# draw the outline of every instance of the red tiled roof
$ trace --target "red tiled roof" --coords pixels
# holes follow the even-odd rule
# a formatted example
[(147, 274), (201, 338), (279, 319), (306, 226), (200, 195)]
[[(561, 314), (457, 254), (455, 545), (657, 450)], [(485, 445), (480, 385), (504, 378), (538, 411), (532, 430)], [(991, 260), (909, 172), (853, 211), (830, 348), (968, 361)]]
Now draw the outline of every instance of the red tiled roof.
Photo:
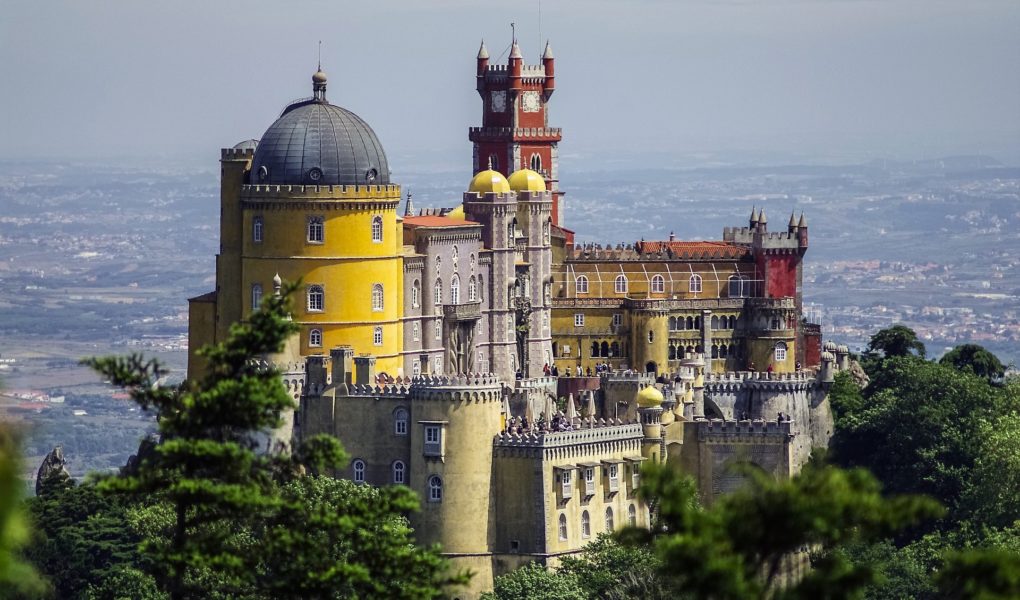
[(479, 225), (476, 222), (442, 216), (430, 216), (409, 216), (403, 217), (403, 222), (404, 226), (415, 227), (453, 227)]
[(737, 258), (747, 253), (746, 247), (727, 242), (711, 241), (640, 241), (635, 245), (638, 252), (644, 254), (657, 253), (663, 251), (667, 251), (675, 256), (707, 255), (712, 257), (729, 258)]

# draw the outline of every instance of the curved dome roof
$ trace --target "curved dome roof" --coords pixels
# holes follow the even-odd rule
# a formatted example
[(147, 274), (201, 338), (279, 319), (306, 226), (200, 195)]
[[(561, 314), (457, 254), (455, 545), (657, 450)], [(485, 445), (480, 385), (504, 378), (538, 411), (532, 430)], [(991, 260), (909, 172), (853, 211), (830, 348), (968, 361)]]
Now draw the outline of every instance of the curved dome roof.
[(636, 395), (636, 402), (639, 408), (651, 408), (660, 406), (664, 400), (663, 394), (654, 385), (649, 385), (639, 391)]
[(390, 183), (390, 174), (387, 160), (381, 144), (371, 127), (357, 115), (343, 108), (328, 103), (325, 98), (325, 74), (320, 71), (313, 76), (315, 98), (291, 104), (267, 130), (258, 143), (252, 163), (251, 183), (279, 185), (385, 185)]
[(511, 191), (510, 185), (507, 180), (500, 172), (490, 169), (482, 171), (475, 175), (469, 185), (468, 191), (474, 193), (478, 193), (482, 194), (491, 192), (500, 193), (505, 193)]
[(509, 175), (508, 182), (512, 190), (517, 191), (521, 191), (542, 192), (546, 191), (545, 181), (540, 174), (530, 169), (521, 169)]

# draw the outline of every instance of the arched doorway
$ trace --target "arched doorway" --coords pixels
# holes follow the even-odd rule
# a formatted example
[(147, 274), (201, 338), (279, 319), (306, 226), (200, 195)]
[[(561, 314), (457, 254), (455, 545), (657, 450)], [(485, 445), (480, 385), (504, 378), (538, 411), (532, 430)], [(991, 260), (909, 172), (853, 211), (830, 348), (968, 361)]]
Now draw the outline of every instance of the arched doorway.
[(649, 361), (646, 365), (646, 372), (653, 373), (657, 373), (657, 364), (653, 361)]

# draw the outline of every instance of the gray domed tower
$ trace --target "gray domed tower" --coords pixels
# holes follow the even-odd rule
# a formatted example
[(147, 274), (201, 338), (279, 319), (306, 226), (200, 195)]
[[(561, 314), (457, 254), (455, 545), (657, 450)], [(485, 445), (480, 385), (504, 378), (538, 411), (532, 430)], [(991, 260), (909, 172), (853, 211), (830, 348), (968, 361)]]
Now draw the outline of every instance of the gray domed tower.
[[(335, 346), (351, 346), (355, 353), (379, 356), (376, 368), (394, 375), (402, 374), (400, 355), (403, 335), (401, 319), (402, 241), (396, 211), (401, 195), (399, 186), (391, 185), (389, 166), (383, 147), (370, 126), (353, 112), (326, 101), (327, 76), (320, 69), (312, 77), (312, 97), (289, 104), (256, 143), (253, 139), (221, 152), (221, 244), (217, 262), (216, 291), (191, 300), (190, 348), (196, 350), (204, 344), (222, 340), (233, 323), (243, 320), (258, 307), (262, 294), (271, 289), (276, 272), (285, 282), (303, 281), (293, 300), (293, 318), (300, 328), (299, 352), (304, 356), (320, 354)], [(189, 377), (202, 373), (201, 359), (192, 352), (189, 356)]]

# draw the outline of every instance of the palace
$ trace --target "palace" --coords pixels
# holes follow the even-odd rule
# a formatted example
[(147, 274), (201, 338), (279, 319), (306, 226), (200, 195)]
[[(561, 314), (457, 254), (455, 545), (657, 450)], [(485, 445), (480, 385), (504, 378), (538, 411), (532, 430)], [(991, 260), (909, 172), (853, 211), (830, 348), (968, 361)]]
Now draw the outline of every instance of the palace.
[(354, 460), (340, 476), (371, 485), (404, 484), (419, 492), (424, 508), (411, 518), (421, 543), (439, 543), (454, 563), (477, 573), (464, 599), (491, 588), (493, 577), (532, 560), (550, 564), (582, 547), (600, 531), (649, 522), (649, 510), (637, 497), (642, 461), (672, 462), (696, 477), (705, 502), (742, 484), (743, 475), (729, 467), (747, 462), (779, 478), (796, 473), (814, 447), (826, 445), (833, 426), (826, 395), (836, 370), (848, 367), (847, 348), (821, 344), (819, 329), (801, 314), (801, 262), (808, 247), (807, 219), (791, 215), (786, 230), (770, 231), (764, 209), (753, 211), (747, 226), (726, 228), (720, 241), (645, 241), (617, 246), (575, 245), (559, 183), (558, 146), (563, 132), (548, 125), (548, 104), (555, 90), (555, 59), (548, 43), (537, 65), (526, 65), (515, 41), (506, 64), (491, 64), (484, 42), (477, 55), (476, 88), (483, 105), (481, 126), (468, 129), (474, 152), (468, 188), (452, 207), (414, 210), (412, 197), (392, 181), (384, 148), (367, 122), (327, 100), (327, 76), (320, 70), (312, 76), (312, 97), (288, 105), (262, 136), (221, 151), (220, 245), (214, 291), (190, 300), (189, 377), (197, 377), (205, 367), (196, 349), (225, 338), (230, 326), (258, 310), (264, 293), (279, 293), (283, 281), (302, 282), (292, 317), (300, 331), (281, 353), (264, 359), (277, 368), (299, 407), (275, 435), (284, 442), (323, 432), (339, 437)]

